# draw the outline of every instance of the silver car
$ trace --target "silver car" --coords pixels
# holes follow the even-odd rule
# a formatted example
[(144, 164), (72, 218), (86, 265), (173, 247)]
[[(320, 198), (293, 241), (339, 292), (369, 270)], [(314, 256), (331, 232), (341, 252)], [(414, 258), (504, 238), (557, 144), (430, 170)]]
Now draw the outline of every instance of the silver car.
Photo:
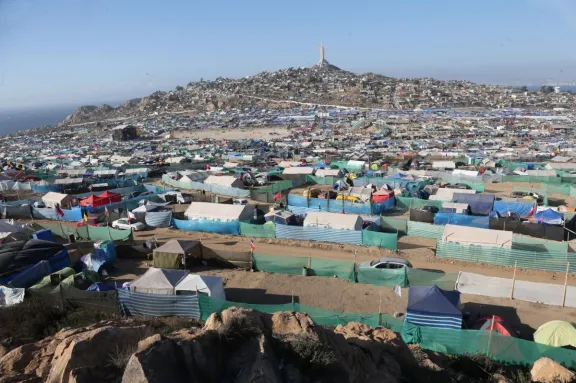
[(359, 268), (365, 268), (386, 269), (392, 269), (413, 268), (412, 264), (407, 260), (402, 258), (384, 257), (371, 261), (363, 262), (359, 264)]

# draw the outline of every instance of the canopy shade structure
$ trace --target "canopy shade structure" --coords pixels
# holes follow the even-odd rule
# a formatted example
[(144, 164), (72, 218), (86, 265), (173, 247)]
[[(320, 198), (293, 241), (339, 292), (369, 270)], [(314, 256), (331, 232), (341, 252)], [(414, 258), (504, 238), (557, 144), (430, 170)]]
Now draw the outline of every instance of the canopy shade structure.
[(459, 309), (460, 295), (459, 291), (449, 291), (443, 290), (435, 286), (413, 286), (409, 288), (409, 294), (406, 318), (405, 321), (419, 326), (456, 329), (461, 329), (462, 325), (462, 315)]
[(548, 345), (548, 346), (559, 347), (569, 346), (576, 347), (576, 330), (572, 324), (568, 322), (558, 320), (554, 320), (546, 323), (539, 327), (534, 334), (534, 341), (538, 343)]
[(504, 336), (510, 336), (514, 337), (515, 335), (514, 333), (508, 326), (501, 317), (497, 316), (492, 317), (485, 317), (481, 318), (473, 325), (473, 329), (484, 331), (494, 331)]
[(107, 191), (106, 191), (96, 196), (104, 200), (107, 204), (110, 203), (120, 202), (122, 200), (122, 196), (120, 194)]
[(175, 295), (175, 287), (179, 282), (185, 278), (188, 272), (184, 270), (171, 270), (156, 268), (151, 268), (139, 278), (134, 281), (130, 285), (130, 290), (136, 292), (166, 295)]

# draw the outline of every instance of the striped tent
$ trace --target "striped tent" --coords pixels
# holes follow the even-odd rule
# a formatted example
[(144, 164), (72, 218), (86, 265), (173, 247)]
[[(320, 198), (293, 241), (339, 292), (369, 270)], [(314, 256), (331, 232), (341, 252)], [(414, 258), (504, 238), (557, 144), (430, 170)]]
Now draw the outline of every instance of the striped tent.
[(462, 314), (458, 307), (460, 302), (460, 292), (443, 290), (435, 286), (413, 286), (409, 288), (409, 294), (407, 312), (405, 321), (418, 326), (457, 329), (461, 329), (462, 325)]

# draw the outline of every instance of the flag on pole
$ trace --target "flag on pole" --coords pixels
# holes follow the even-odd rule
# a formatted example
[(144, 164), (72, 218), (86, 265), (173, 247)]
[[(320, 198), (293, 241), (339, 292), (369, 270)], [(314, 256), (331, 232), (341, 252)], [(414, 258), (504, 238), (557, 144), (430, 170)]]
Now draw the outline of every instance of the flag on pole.
[(251, 251), (254, 251), (256, 247), (253, 241), (253, 239), (250, 240), (250, 245)]
[(107, 207), (105, 205), (105, 215), (108, 216), (109, 216), (109, 211)]
[(533, 205), (527, 216), (529, 217), (533, 216), (536, 211), (536, 205)]
[(86, 223), (88, 220), (88, 216), (86, 212), (84, 212), (83, 219)]
[(278, 192), (274, 197), (274, 199), (275, 201), (281, 198), (281, 192)]
[(57, 213), (60, 217), (64, 217), (64, 213), (60, 207), (60, 206), (58, 203), (55, 208)]
[(132, 212), (128, 211), (127, 210), (127, 215), (129, 220), (135, 220), (136, 218), (134, 214)]

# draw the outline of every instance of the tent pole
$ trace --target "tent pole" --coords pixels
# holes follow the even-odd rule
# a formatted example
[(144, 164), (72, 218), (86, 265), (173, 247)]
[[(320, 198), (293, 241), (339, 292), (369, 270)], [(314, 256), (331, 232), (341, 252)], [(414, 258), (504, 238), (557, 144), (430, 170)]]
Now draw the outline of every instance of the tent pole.
[(510, 299), (513, 299), (513, 296), (515, 285), (516, 272), (517, 266), (517, 261), (515, 261), (513, 274), (512, 285), (510, 297)]
[[(490, 332), (489, 336), (488, 345), (486, 352), (486, 356), (489, 357), (490, 357), (490, 351), (491, 347), (492, 337), (494, 331), (493, 330), (489, 330)], [(493, 314), (492, 319), (491, 326), (489, 326), (493, 329), (495, 317)]]
[(566, 271), (564, 287), (563, 292), (562, 303), (562, 307), (565, 307), (565, 303), (567, 290), (567, 284), (568, 280), (569, 270), (570, 263), (568, 262), (567, 264)]

